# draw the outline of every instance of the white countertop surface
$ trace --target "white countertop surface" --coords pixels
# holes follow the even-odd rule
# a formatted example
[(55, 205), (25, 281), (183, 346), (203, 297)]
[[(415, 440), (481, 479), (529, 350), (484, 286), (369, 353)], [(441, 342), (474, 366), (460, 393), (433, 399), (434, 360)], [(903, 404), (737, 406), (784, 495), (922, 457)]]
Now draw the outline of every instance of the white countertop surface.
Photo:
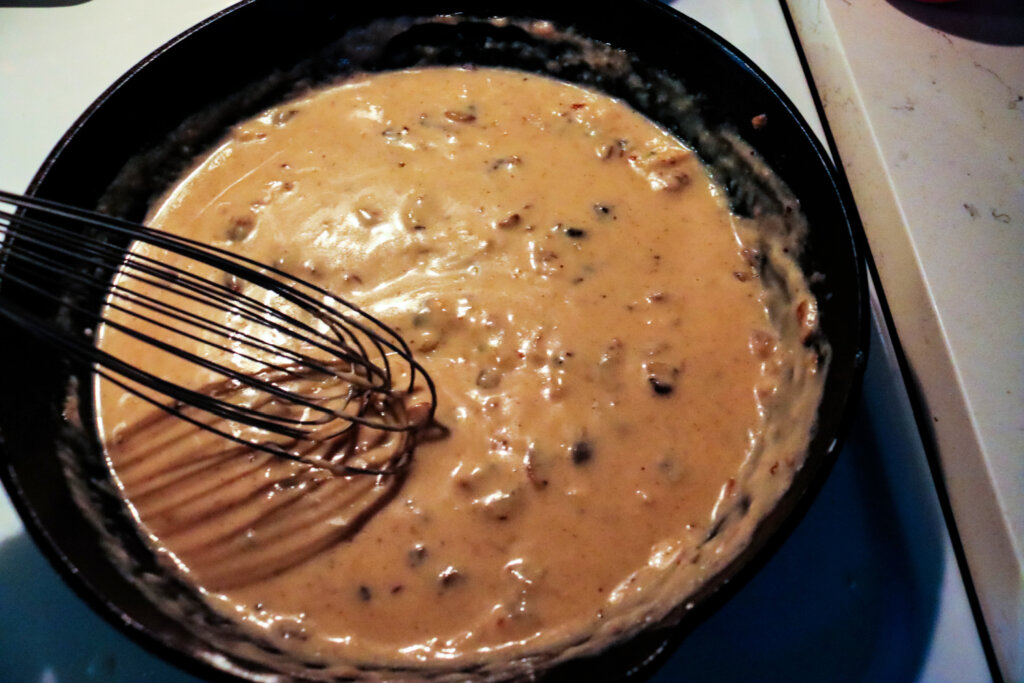
[(990, 0), (927, 6), (904, 0), (788, 0), (791, 10), (859, 209), (877, 269), (913, 377), (923, 394), (923, 417), (932, 435), (971, 571), (1004, 675), (1011, 680), (1024, 680), (1024, 3)]
[[(945, 476), (975, 578), (1008, 678), (1024, 681), (1020, 666), (1022, 615), (1021, 539), (1024, 535), (1024, 487), (1022, 378), (1024, 326), (1024, 185), (1020, 174), (1024, 157), (1024, 102), (1013, 99), (1024, 91), (1024, 53), (1021, 48), (981, 45), (925, 27), (884, 0), (789, 0), (863, 217), (878, 270), (903, 344), (933, 416)], [(0, 188), (22, 190), (61, 135), (104, 88), (163, 41), (230, 4), (224, 0), (186, 0), (142, 5), (134, 0), (96, 0), (66, 7), (9, 8), (0, 0), (0, 98), (19, 106), (0, 107)], [(790, 50), (778, 50), (750, 18), (724, 12), (720, 0), (678, 0), (671, 4), (729, 38), (778, 82), (821, 135), (812, 97)], [(956, 658), (942, 644), (964, 642), (964, 624), (970, 621), (956, 573), (945, 573), (943, 595), (958, 617), (938, 619), (930, 658), (920, 672), (920, 680), (956, 680)], [(0, 500), (0, 542), (21, 527), (9, 505)], [(774, 2), (760, 0), (750, 9), (777, 26), (783, 15)], [(103, 680), (107, 660), (86, 661), (89, 680)], [(977, 673), (979, 652), (975, 643), (964, 646), (969, 670)], [(94, 49), (81, 50), (81, 36), (101, 36)], [(895, 368), (895, 360), (883, 347), (879, 363)], [(155, 673), (152, 680), (180, 680), (169, 673)], [(912, 50), (906, 35), (922, 42)], [(6, 625), (0, 617), (0, 646)]]

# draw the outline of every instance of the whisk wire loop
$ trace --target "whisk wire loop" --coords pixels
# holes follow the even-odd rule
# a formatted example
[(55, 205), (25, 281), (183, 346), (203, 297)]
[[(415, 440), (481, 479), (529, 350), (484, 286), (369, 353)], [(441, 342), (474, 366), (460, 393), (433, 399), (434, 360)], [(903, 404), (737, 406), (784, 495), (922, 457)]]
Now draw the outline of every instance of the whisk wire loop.
[[(317, 459), (313, 464), (346, 473), (390, 474), (407, 465), (419, 431), (432, 421), (437, 398), (434, 383), (399, 334), (366, 311), (318, 286), (228, 250), (105, 215), (45, 200), (0, 191), (0, 202), (16, 207), (14, 211), (0, 211), (0, 317), (75, 359), (90, 364), (100, 376), (162, 410), (242, 445), (289, 459), (310, 462), (308, 443), (318, 440), (357, 439), (361, 427), (393, 434), (391, 456), (380, 466), (352, 461), (353, 444), (336, 446), (333, 460)], [(150, 369), (144, 358), (118, 358), (96, 340), (113, 333), (125, 335), (157, 354), (216, 378), (201, 387), (184, 386), (175, 378)], [(58, 305), (60, 321), (17, 307), (3, 291), (13, 285)], [(411, 418), (405, 402), (419, 392), (425, 405)], [(58, 277), (63, 287), (52, 286)]]

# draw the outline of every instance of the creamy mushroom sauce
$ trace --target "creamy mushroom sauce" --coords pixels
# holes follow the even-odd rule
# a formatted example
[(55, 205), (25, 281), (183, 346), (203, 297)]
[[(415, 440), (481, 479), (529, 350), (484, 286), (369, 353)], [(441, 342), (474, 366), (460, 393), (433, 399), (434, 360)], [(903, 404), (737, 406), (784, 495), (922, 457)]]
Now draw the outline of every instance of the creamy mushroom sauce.
[[(806, 451), (824, 378), (818, 355), (802, 343), (816, 329), (815, 306), (783, 238), (766, 239), (763, 225), (735, 218), (697, 158), (675, 138), (621, 103), (604, 95), (533, 74), (491, 69), (433, 68), (359, 76), (277, 107), (239, 125), (174, 187), (150, 216), (151, 225), (225, 247), (310, 280), (354, 301), (402, 333), (441, 391), (437, 416), (450, 435), (419, 447), (406, 479), (356, 535), (330, 541), (332, 514), (310, 514), (280, 533), (257, 533), (247, 525), (285, 489), (301, 491), (312, 481), (301, 465), (249, 454), (200, 486), (181, 475), (158, 481), (135, 470), (140, 444), (125, 436), (153, 410), (109, 384), (99, 386), (99, 412), (110, 465), (128, 503), (153, 544), (221, 611), (281, 649), (338, 671), (409, 666), (422, 673), (479, 665), (484, 673), (512, 660), (554, 660), (598, 648), (668, 614), (743, 548), (754, 528), (786, 489)], [(262, 564), (298, 553), (304, 560), (253, 576), (232, 563), (248, 552)], [(217, 449), (209, 436), (181, 438), (164, 456), (194, 462), (196, 449)], [(336, 478), (334, 496), (377, 495), (373, 478)], [(143, 359), (133, 341), (106, 331), (101, 344), (115, 353)], [(782, 277), (769, 287), (758, 266), (768, 257)], [(198, 387), (211, 378), (195, 375), (178, 380)]]

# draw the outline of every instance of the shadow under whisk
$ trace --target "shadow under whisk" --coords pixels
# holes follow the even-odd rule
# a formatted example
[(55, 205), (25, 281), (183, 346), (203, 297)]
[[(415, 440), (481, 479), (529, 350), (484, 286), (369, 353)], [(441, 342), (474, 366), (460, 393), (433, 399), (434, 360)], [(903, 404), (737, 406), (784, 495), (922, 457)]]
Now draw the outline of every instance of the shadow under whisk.
[[(319, 287), (229, 251), (97, 213), (0, 191), (0, 201), (15, 208), (0, 212), (0, 278), (4, 289), (15, 287), (61, 311), (55, 320), (0, 296), (0, 316), (45, 341), (71, 359), (91, 365), (95, 373), (196, 429), (230, 441), (213, 451), (226, 457), (234, 448), (308, 465), (335, 475), (400, 473), (409, 463), (418, 438), (432, 427), (437, 394), (432, 381), (400, 335), (367, 312)], [(172, 432), (152, 433), (162, 418), (154, 414), (133, 429), (149, 431), (144, 449), (155, 453)], [(57, 291), (75, 291), (104, 305), (91, 306), (57, 295)], [(193, 386), (180, 378), (196, 378)]]
[[(306, 465), (220, 438), (209, 422), (220, 419), (188, 405), (182, 409), (204, 427), (157, 409), (120, 432), (116, 458), (116, 475), (136, 516), (172, 555), (206, 591), (221, 591), (258, 582), (295, 567), (330, 547), (355, 535), (400, 489), (406, 472), (399, 469), (388, 475), (344, 474)], [(313, 461), (330, 461), (338, 439), (308, 444), (300, 457)]]

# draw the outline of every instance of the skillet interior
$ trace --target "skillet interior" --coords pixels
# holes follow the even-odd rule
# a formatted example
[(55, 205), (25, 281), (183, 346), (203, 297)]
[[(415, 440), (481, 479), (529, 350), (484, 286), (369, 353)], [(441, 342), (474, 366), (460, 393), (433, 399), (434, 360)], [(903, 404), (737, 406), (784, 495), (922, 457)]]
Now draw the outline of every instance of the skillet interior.
[[(856, 219), (821, 150), (792, 106), (758, 70), (710, 33), (656, 3), (639, 0), (599, 6), (589, 3), (395, 1), (342, 9), (334, 2), (253, 0), (230, 9), (158, 50), (119, 81), (84, 114), (47, 160), (33, 184), (33, 193), (83, 206), (98, 206), (136, 220), (190, 159), (217, 140), (226, 127), (287, 96), (300, 84), (326, 80), (350, 68), (394, 68), (423, 62), (499, 65), (535, 70), (596, 87), (623, 99), (694, 146), (726, 187), (739, 213), (772, 209), (773, 195), (744, 166), (720, 132), (731, 129), (748, 141), (799, 199), (812, 228), (801, 264), (807, 274), (825, 274), (811, 286), (821, 306), (821, 326), (831, 348), (831, 362), (811, 453), (791, 488), (741, 556), (703, 590), (672, 635), (678, 638), (723, 598), (723, 586), (753, 571), (792, 524), (828, 471), (847, 423), (862, 368), (867, 326), (863, 274), (854, 246)], [(0, 328), (3, 347), (11, 350), (2, 361), (5, 387), (33, 387), (32, 391), (5, 391), (0, 397), (4, 482), (31, 533), (78, 592), (120, 627), (178, 663), (210, 675), (214, 652), (204, 633), (233, 640), (233, 630), (160, 567), (113, 495), (93, 428), (89, 370), (55, 362), (48, 350), (11, 329)], [(336, 44), (348, 30), (380, 18), (453, 13), (461, 8), (478, 15), (543, 17), (626, 51), (629, 69), (595, 67), (573, 59), (574, 41), (542, 41), (513, 26), (498, 29), (485, 21), (411, 27), (396, 36), (391, 29), (362, 32), (358, 41)], [(652, 669), (666, 635), (655, 632), (602, 658), (576, 676), (617, 678), (632, 670), (639, 677)], [(223, 668), (241, 673), (263, 671), (262, 650), (229, 658)], [(38, 307), (44, 305), (27, 292), (3, 285), (0, 271), (0, 296)], [(77, 382), (77, 406), (69, 423), (62, 415), (70, 381)], [(170, 614), (154, 607), (153, 597), (172, 598)], [(769, 125), (755, 131), (750, 119), (765, 113)], [(49, 309), (64, 324), (76, 330), (73, 318)], [(101, 295), (82, 299), (85, 306), (100, 307)], [(187, 615), (187, 625), (173, 615)]]

